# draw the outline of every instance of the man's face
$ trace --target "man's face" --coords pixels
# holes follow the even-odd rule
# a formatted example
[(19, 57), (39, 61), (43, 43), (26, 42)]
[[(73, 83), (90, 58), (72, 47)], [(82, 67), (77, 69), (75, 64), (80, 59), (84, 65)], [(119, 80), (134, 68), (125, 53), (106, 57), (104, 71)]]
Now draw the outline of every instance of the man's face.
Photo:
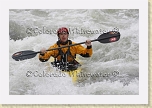
[(68, 33), (67, 32), (63, 32), (59, 34), (60, 41), (62, 42), (66, 42), (68, 39)]

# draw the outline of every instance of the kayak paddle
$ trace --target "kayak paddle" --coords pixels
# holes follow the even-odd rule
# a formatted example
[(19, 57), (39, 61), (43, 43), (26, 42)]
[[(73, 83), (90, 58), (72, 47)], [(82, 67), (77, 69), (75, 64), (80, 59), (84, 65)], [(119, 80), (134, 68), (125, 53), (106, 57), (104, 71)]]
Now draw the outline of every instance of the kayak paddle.
[[(101, 34), (97, 39), (91, 40), (91, 42), (97, 41), (101, 43), (109, 43), (118, 41), (120, 38), (120, 33), (117, 31), (109, 31), (109, 32)], [(39, 53), (41, 52), (39, 51), (37, 52), (29, 50), (25, 50), (27, 51), (20, 51), (13, 54), (12, 57), (14, 60), (19, 61), (27, 59), (33, 58)], [(69, 45), (56, 48), (53, 48), (46, 51), (48, 51), (55, 50), (67, 47), (75, 46), (80, 44), (84, 44), (86, 42), (80, 42), (82, 43), (78, 43)]]

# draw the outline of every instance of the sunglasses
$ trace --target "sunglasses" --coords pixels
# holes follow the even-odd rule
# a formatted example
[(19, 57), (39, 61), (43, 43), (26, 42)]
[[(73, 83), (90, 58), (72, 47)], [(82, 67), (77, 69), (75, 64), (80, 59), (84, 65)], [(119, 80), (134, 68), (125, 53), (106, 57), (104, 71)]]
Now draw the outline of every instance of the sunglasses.
[(63, 33), (59, 33), (59, 35), (67, 35), (69, 33), (65, 32), (61, 32)]

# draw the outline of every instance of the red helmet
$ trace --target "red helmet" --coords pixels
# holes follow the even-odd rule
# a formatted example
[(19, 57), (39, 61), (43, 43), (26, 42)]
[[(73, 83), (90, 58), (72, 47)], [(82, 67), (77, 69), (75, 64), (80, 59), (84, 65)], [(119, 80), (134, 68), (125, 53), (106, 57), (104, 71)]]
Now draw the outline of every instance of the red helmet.
[(61, 27), (63, 28), (59, 28), (57, 32), (58, 37), (60, 33), (65, 32), (68, 34), (69, 34), (69, 32), (67, 28), (65, 27)]

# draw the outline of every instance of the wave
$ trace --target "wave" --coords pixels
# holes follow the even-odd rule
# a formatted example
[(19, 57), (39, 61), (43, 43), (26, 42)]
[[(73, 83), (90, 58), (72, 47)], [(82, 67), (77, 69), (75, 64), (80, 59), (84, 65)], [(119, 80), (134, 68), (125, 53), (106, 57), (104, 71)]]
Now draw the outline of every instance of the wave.
[[(11, 9), (9, 12), (9, 34), (10, 38), (9, 43), (9, 81), (10, 95), (43, 95), (57, 95), (55, 94), (64, 95), (82, 95), (80, 94), (89, 95), (106, 95), (135, 95), (139, 94), (139, 29), (139, 10), (133, 9), (117, 9), (113, 10), (109, 9), (108, 10), (104, 9), (86, 10), (81, 9), (77, 10), (72, 9), (56, 10), (36, 10), (27, 9), (23, 10)], [(98, 37), (102, 32), (112, 30), (116, 27), (118, 28), (121, 35), (119, 42), (104, 44), (97, 42), (92, 43), (93, 47), (93, 53), (92, 57), (88, 58), (84, 58), (78, 55), (78, 56), (82, 63), (82, 69), (83, 74), (96, 74), (100, 73), (102, 76), (87, 77), (83, 77), (79, 76), (78, 83), (74, 85), (71, 81), (71, 79), (69, 76), (56, 78), (54, 77), (49, 78), (43, 77), (27, 77), (26, 74), (29, 71), (35, 72), (36, 71), (41, 72), (46, 71), (49, 66), (49, 62), (43, 63), (38, 60), (38, 55), (34, 58), (22, 61), (15, 61), (11, 58), (12, 54), (19, 51), (28, 50), (38, 51), (42, 48), (48, 48), (55, 43), (58, 39), (56, 35), (56, 31), (60, 26), (64, 26), (76, 31), (71, 31), (69, 38), (76, 42), (81, 42), (87, 39), (94, 39)], [(89, 30), (93, 31), (98, 30), (98, 33), (89, 33), (83, 32)], [(114, 72), (117, 72), (117, 76), (114, 76)]]

